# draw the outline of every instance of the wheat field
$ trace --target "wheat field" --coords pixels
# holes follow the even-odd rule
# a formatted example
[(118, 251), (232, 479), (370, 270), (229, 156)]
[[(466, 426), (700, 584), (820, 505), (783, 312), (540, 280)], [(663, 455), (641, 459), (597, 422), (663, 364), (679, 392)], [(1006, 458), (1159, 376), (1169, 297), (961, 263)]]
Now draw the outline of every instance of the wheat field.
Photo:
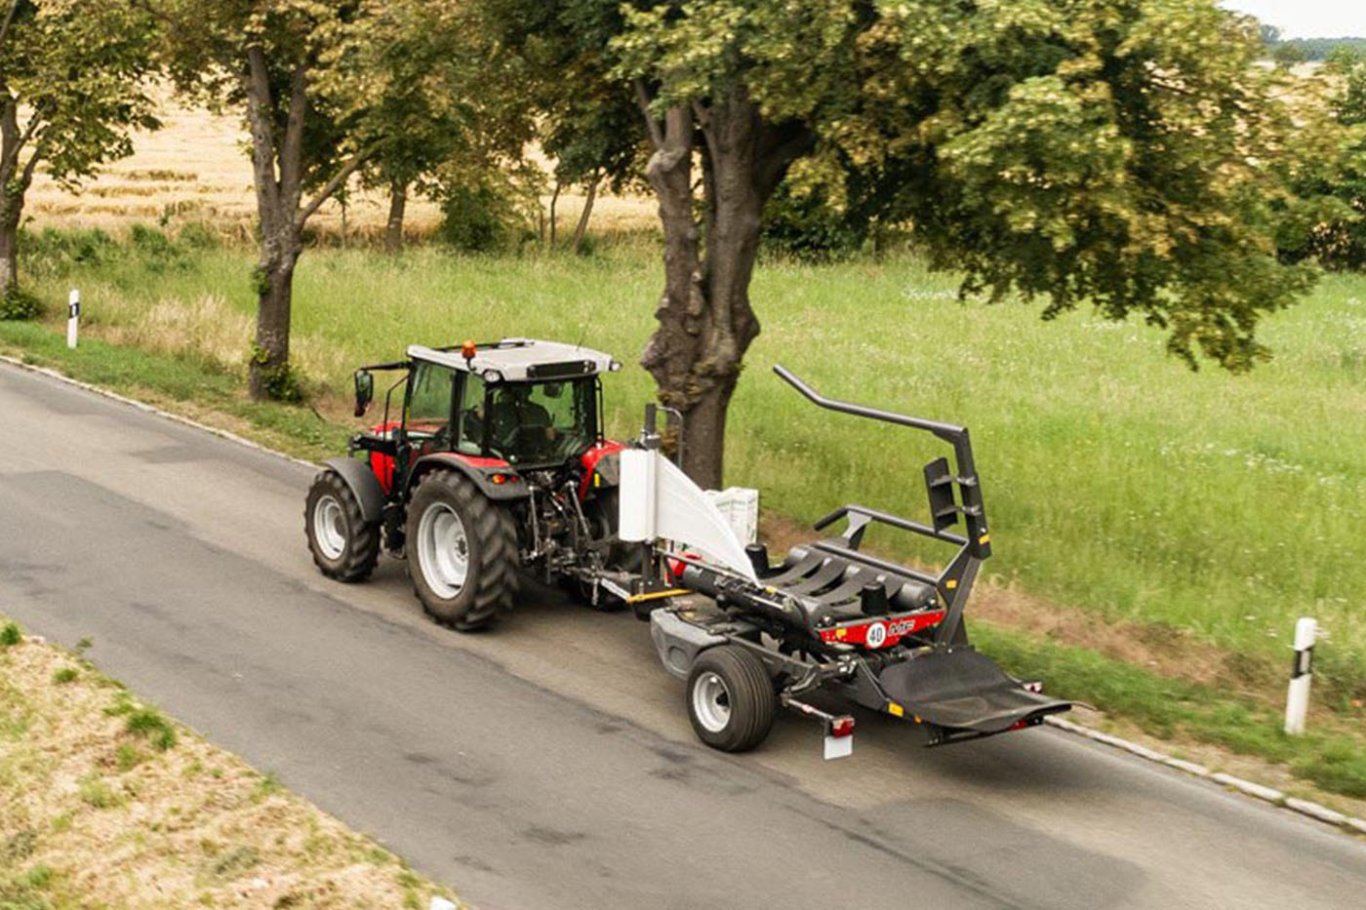
[[(173, 229), (188, 223), (208, 224), (230, 239), (250, 241), (256, 215), (246, 131), (239, 116), (187, 105), (166, 92), (158, 116), (164, 126), (160, 130), (133, 134), (134, 155), (105, 166), (95, 179), (78, 188), (63, 187), (40, 170), (28, 195), (24, 217), (31, 228), (98, 229), (120, 236), (135, 222)], [(317, 238), (340, 246), (352, 240), (374, 239), (384, 228), (389, 200), (383, 192), (365, 190), (353, 179), (345, 208), (335, 199), (324, 204), (308, 224)], [(594, 231), (627, 232), (652, 229), (657, 223), (653, 202), (642, 197), (600, 192), (590, 222)], [(408, 202), (405, 234), (415, 240), (431, 234), (440, 221), (439, 205), (426, 198), (412, 198)], [(569, 235), (585, 203), (581, 187), (562, 190), (555, 210), (561, 236)], [(551, 164), (536, 148), (527, 148), (528, 157), (546, 171), (548, 187)], [(550, 196), (541, 197), (542, 219), (548, 216)]]

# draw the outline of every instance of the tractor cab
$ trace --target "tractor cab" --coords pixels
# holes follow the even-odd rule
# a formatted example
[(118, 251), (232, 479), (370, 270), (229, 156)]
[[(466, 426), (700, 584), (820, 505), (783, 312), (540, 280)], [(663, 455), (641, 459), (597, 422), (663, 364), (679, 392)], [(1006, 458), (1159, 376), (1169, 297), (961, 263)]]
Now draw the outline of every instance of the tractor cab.
[[(353, 448), (371, 451), (373, 469), (388, 492), (397, 473), (403, 478), (424, 456), (448, 453), (480, 461), (495, 461), (515, 471), (552, 469), (572, 463), (604, 444), (600, 416), (602, 394), (600, 374), (621, 368), (610, 355), (568, 344), (524, 339), (508, 339), (494, 343), (435, 348), (416, 345), (408, 347), (406, 361), (368, 366), (356, 371), (356, 415), (364, 414), (374, 396), (373, 371), (404, 369), (406, 375), (388, 390), (383, 421), (353, 440)], [(394, 414), (393, 396), (402, 389), (402, 410)]]

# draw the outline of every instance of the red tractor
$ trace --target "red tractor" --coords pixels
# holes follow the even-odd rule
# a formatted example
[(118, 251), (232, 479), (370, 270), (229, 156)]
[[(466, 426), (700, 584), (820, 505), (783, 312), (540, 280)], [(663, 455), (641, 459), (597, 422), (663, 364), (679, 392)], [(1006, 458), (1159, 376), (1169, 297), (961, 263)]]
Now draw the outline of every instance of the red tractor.
[[(463, 632), (490, 627), (512, 605), (521, 571), (527, 568), (564, 585), (599, 609), (619, 605), (629, 593), (628, 565), (638, 552), (616, 540), (619, 444), (603, 436), (601, 374), (621, 367), (610, 355), (567, 344), (510, 338), (490, 345), (471, 342), (448, 348), (410, 347), (404, 361), (367, 366), (356, 371), (356, 416), (363, 416), (374, 396), (374, 372), (401, 373), (385, 396), (384, 421), (351, 439), (347, 457), (329, 460), (310, 488), (305, 509), (306, 534), (313, 559), (324, 575), (345, 582), (364, 580), (373, 572), (381, 548), (407, 560), (417, 596), (433, 619)], [(402, 410), (391, 413), (393, 395), (401, 388)]]

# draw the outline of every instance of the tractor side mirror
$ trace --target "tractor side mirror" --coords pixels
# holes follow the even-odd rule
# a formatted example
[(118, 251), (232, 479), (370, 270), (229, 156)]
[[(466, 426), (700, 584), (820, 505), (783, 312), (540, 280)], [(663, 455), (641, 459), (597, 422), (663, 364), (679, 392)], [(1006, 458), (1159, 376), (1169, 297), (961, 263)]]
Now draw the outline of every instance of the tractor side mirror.
[(373, 399), (374, 391), (374, 377), (366, 370), (356, 370), (354, 377), (355, 389), (355, 409), (354, 413), (356, 417), (362, 417)]

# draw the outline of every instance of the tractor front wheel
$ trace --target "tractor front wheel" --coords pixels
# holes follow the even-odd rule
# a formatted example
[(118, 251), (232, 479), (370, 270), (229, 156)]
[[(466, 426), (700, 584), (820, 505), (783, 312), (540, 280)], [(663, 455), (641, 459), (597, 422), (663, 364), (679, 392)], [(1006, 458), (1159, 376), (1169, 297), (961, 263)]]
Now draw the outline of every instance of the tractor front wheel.
[(707, 745), (725, 752), (741, 752), (753, 749), (766, 738), (774, 722), (777, 702), (772, 681), (761, 660), (739, 645), (723, 645), (701, 652), (688, 675), (686, 701), (690, 719), (696, 734)]
[(436, 470), (422, 477), (409, 503), (406, 535), (409, 570), (417, 595), (427, 612), (438, 622), (463, 632), (489, 628), (511, 607), (516, 590), (519, 557), (515, 526), (509, 512), (488, 500), (470, 481), (455, 471)]
[(348, 484), (334, 470), (326, 470), (316, 476), (307, 495), (305, 513), (305, 527), (308, 543), (314, 562), (325, 576), (344, 582), (355, 582), (369, 577), (376, 565), (380, 546), (379, 525), (365, 522), (358, 500)]

